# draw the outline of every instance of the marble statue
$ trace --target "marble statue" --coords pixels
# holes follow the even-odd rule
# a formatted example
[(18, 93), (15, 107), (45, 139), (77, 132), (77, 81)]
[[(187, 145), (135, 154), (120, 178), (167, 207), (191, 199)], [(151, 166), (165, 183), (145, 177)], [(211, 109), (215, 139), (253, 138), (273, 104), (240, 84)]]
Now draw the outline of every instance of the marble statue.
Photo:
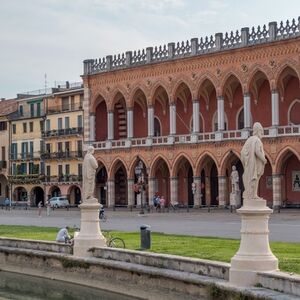
[(263, 134), (263, 128), (260, 123), (256, 122), (253, 126), (253, 136), (249, 137), (245, 143), (242, 149), (241, 154), (241, 161), (244, 168), (243, 181), (245, 189), (243, 196), (244, 199), (250, 200), (255, 199), (259, 199), (257, 194), (259, 181), (264, 172), (264, 168), (267, 161), (265, 155), (261, 138)]
[(233, 165), (232, 168), (231, 177), (232, 193), (237, 193), (239, 190), (239, 175), (235, 165)]
[(95, 183), (95, 176), (98, 165), (97, 161), (93, 155), (94, 151), (94, 147), (93, 146), (89, 146), (83, 162), (83, 202), (89, 199), (93, 199), (94, 197)]

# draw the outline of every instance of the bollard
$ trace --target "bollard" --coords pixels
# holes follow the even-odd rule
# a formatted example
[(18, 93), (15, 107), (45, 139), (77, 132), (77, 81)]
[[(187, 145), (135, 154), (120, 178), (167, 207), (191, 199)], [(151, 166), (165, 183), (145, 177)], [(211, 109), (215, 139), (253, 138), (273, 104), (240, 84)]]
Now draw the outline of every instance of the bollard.
[(151, 232), (150, 228), (152, 228), (148, 225), (142, 225), (140, 226), (141, 240), (141, 249), (150, 249), (151, 247)]

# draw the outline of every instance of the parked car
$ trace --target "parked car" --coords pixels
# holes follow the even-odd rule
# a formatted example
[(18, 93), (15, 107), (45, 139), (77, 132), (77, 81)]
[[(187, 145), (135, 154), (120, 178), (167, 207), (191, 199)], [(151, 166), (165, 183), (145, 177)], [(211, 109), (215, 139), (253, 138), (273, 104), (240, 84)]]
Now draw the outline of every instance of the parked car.
[(64, 207), (69, 207), (70, 204), (69, 203), (68, 199), (65, 197), (53, 197), (48, 201), (50, 202), (50, 206), (55, 208)]

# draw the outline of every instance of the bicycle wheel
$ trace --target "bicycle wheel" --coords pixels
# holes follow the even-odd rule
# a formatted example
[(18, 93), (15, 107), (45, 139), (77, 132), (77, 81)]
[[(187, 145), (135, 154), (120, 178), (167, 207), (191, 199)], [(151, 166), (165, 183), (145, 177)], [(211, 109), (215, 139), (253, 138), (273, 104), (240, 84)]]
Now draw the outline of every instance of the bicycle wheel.
[(123, 239), (119, 238), (115, 237), (117, 238), (112, 238), (109, 242), (108, 246), (110, 247), (117, 248), (125, 248), (125, 243)]
[(106, 222), (107, 218), (107, 216), (103, 214), (100, 216), (100, 219), (102, 222)]

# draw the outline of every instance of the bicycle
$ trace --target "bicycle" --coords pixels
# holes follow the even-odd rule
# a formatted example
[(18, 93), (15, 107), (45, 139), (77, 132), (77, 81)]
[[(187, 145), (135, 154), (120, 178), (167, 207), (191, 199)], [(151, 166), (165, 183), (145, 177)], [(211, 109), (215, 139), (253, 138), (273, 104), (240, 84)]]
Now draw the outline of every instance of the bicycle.
[(107, 217), (103, 208), (101, 208), (99, 212), (99, 219), (103, 221), (104, 222), (106, 222), (107, 218)]
[(125, 248), (125, 243), (123, 239), (118, 237), (113, 237), (109, 231), (107, 232), (103, 232), (104, 235), (106, 239), (106, 243), (108, 247), (117, 248)]

